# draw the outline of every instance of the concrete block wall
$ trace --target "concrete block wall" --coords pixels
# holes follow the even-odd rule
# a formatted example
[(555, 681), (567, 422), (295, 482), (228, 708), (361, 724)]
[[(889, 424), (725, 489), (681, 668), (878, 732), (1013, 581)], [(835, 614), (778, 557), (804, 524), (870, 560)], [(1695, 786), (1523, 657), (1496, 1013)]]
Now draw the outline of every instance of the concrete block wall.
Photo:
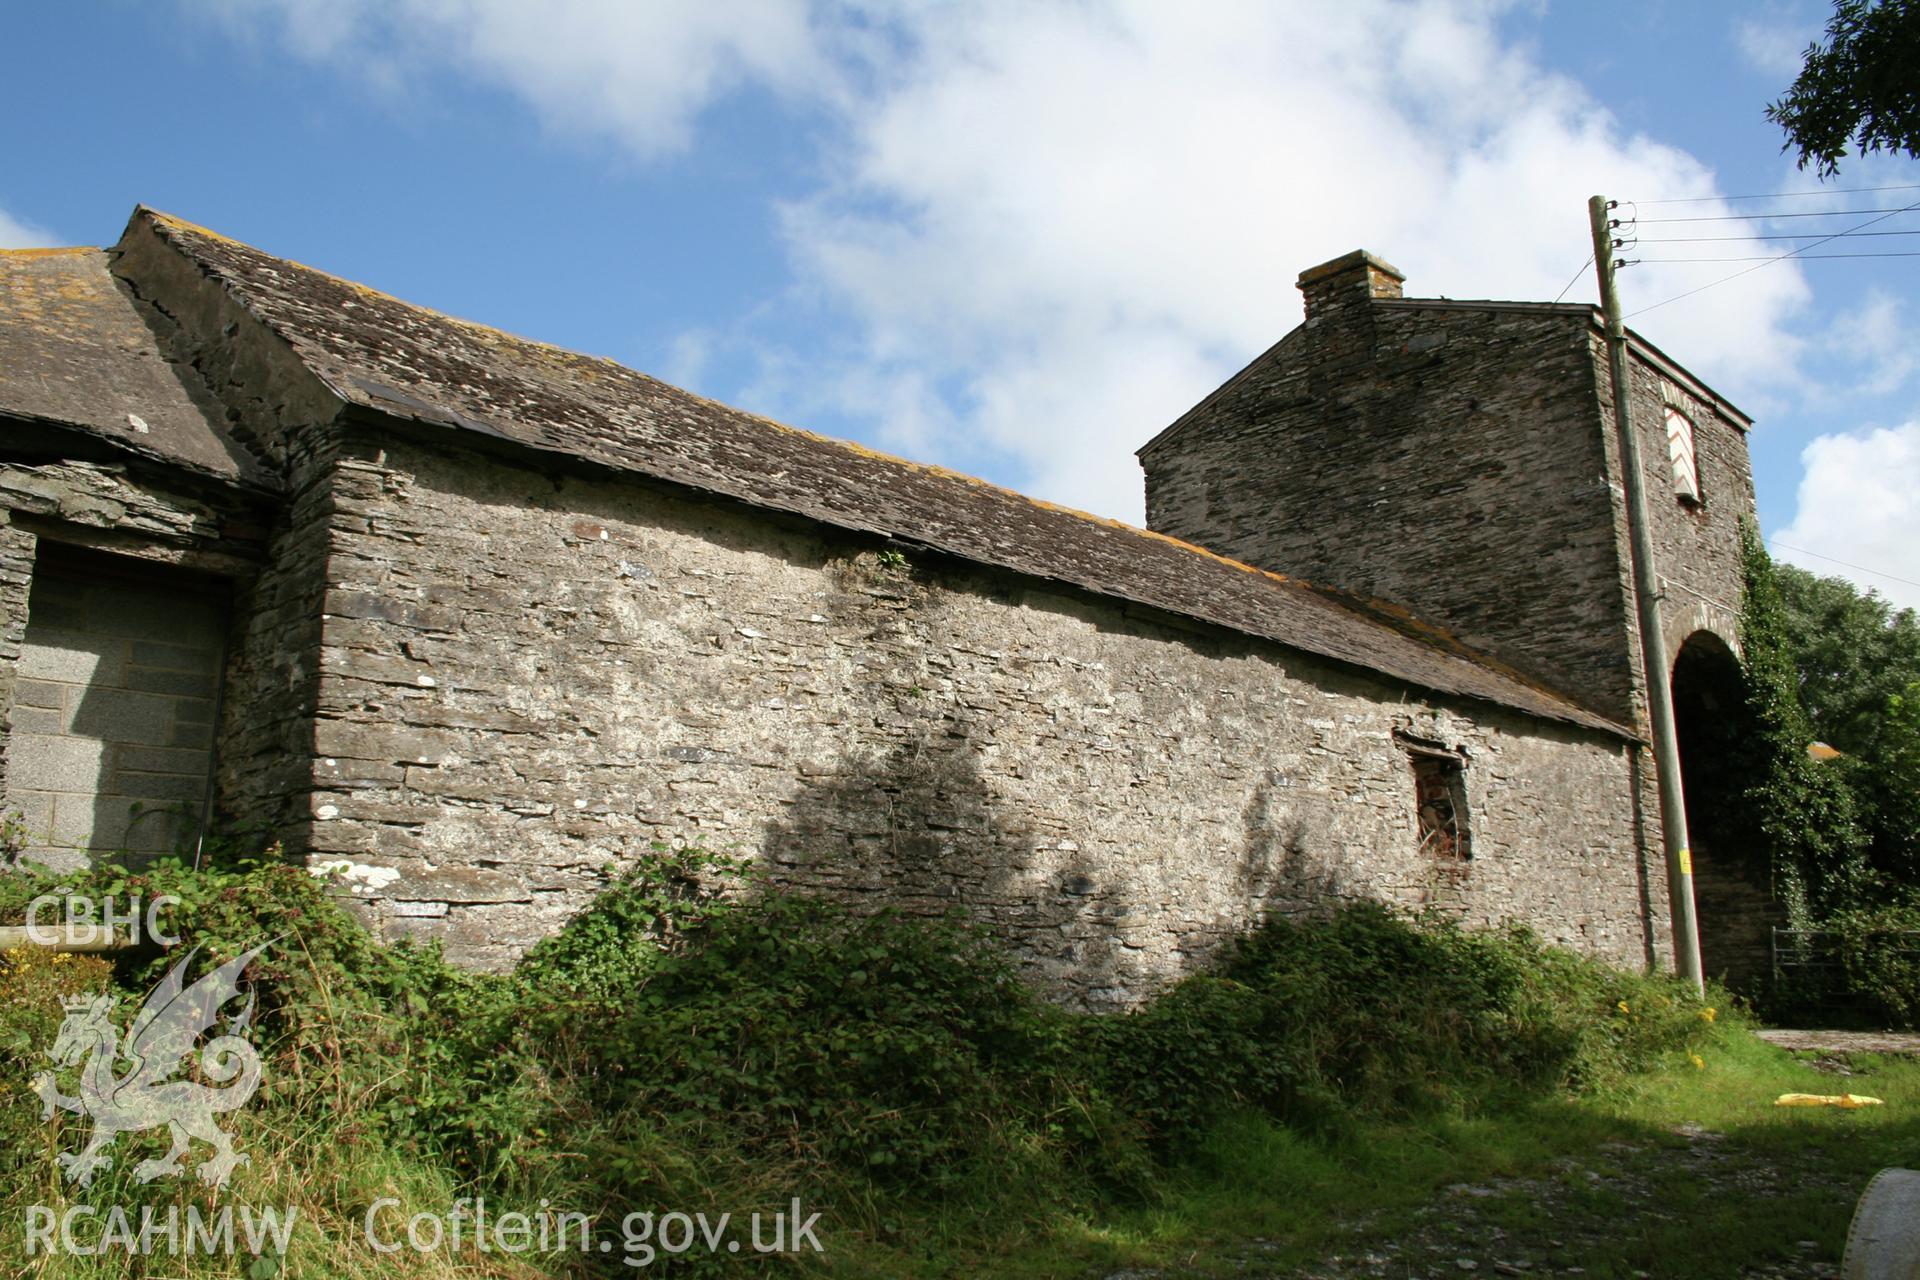
[(50, 862), (85, 850), (170, 851), (197, 830), (206, 797), (220, 661), (226, 622), (225, 600), (199, 580), (183, 580), (161, 567), (68, 553), (43, 540), (34, 570), (26, 625), (18, 661), (10, 729), (8, 803), (20, 812), (28, 834), (28, 853)]
[[(229, 592), (252, 579), (260, 567), (262, 533), (273, 518), (262, 499), (156, 467), (74, 462), (0, 465), (0, 713), (10, 724), (3, 747), (8, 774), (2, 805), (26, 813), (30, 848), (118, 852), (130, 842), (140, 851), (173, 848), (172, 823), (154, 816), (127, 827), (128, 805), (189, 806), (198, 818), (204, 799), (209, 739), (226, 740), (206, 714), (217, 675), (208, 656), (232, 647), (220, 621)], [(273, 705), (271, 691), (255, 709)], [(82, 688), (81, 668), (93, 671)]]
[(1019, 577), (934, 558), (899, 567), (866, 542), (729, 504), (683, 497), (617, 480), (542, 474), (480, 456), (382, 441), (351, 446), (333, 476), (316, 703), (315, 773), (302, 849), (337, 868), (358, 908), (384, 933), (436, 936), (465, 961), (500, 967), (587, 903), (614, 870), (657, 840), (760, 855), (781, 876), (930, 913), (964, 905), (1005, 934), (1036, 978), (1065, 999), (1097, 1007), (1126, 1004), (1196, 965), (1265, 910), (1312, 911), (1343, 898), (1376, 897), (1415, 907), (1435, 901), (1442, 877), (1416, 849), (1413, 771), (1395, 730), (1464, 751), (1475, 859), (1448, 904), (1468, 921), (1527, 919), (1552, 938), (1633, 966), (1664, 950), (1664, 883), (1648, 860), (1631, 748), (1619, 739), (1477, 705), (1442, 704), (1364, 672)]

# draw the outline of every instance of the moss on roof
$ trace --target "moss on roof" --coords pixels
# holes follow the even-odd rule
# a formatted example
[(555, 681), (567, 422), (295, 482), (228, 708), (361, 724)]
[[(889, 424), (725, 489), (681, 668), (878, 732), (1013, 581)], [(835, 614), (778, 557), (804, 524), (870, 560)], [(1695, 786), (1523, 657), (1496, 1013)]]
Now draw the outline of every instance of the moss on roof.
[(79, 431), (131, 453), (185, 467), (217, 479), (264, 487), (270, 479), (255, 460), (226, 434), (217, 414), (196, 398), (195, 380), (170, 363), (138, 300), (110, 273), (110, 252), (96, 248), (0, 250), (0, 415)]
[(843, 528), (896, 539), (1264, 639), (1431, 691), (1494, 703), (1535, 715), (1630, 737), (1629, 730), (1467, 648), (1443, 630), (1382, 602), (1363, 601), (1247, 565), (1170, 537), (1025, 496), (979, 479), (774, 422), (690, 393), (602, 358), (586, 356), (416, 307), (360, 285), (270, 255), (173, 217), (141, 209), (127, 234), (154, 234), (195, 263), (274, 333), (341, 399), (362, 409), (487, 436)]

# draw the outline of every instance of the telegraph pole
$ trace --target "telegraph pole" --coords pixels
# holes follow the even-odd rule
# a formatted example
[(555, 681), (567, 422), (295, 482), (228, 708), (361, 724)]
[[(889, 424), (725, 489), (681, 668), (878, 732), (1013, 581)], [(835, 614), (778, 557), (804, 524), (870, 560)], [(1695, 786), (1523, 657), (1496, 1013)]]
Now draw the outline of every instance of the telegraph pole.
[(1631, 417), (1632, 388), (1627, 339), (1616, 287), (1614, 245), (1607, 198), (1595, 194), (1589, 201), (1590, 222), (1609, 352), (1615, 424), (1618, 435), (1641, 640), (1667, 864), (1676, 963), (1680, 975), (1702, 992), (1704, 986), (1695, 910), (1690, 849), (1659, 590), (1638, 437)]

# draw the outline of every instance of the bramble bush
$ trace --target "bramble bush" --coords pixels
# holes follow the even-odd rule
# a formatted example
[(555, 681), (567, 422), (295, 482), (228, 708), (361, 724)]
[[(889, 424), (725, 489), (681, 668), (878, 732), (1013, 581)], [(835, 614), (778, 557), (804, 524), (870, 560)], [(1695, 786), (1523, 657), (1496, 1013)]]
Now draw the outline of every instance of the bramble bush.
[[(269, 1064), (256, 1134), (296, 1166), (314, 1141), (414, 1168), (501, 1203), (537, 1199), (620, 1212), (642, 1204), (770, 1206), (797, 1187), (823, 1188), (886, 1221), (890, 1205), (945, 1203), (1030, 1188), (1056, 1202), (1149, 1194), (1155, 1178), (1220, 1116), (1250, 1110), (1317, 1132), (1444, 1109), (1474, 1112), (1527, 1092), (1601, 1090), (1633, 1071), (1682, 1058), (1706, 1033), (1712, 1013), (1674, 982), (1624, 973), (1546, 945), (1522, 929), (1475, 931), (1360, 904), (1314, 921), (1272, 921), (1238, 941), (1213, 972), (1191, 977), (1126, 1015), (1063, 1011), (1020, 980), (998, 941), (977, 924), (873, 912), (760, 882), (739, 862), (694, 850), (658, 850), (637, 862), (557, 935), (531, 949), (514, 974), (470, 974), (448, 966), (435, 946), (379, 945), (346, 913), (323, 879), (273, 858), (197, 871), (172, 863), (80, 873), (62, 881), (77, 892), (180, 896), (169, 925), (210, 964), (277, 938), (250, 974), (259, 1004), (254, 1040)], [(0, 1017), (9, 1088), (58, 1027), (58, 998), (14, 996), (11, 984)], [(136, 1001), (171, 957), (131, 954), (117, 961), (123, 1001)], [(73, 960), (50, 992), (106, 981), (104, 962)], [(375, 1192), (354, 1185), (327, 1193), (349, 1217)], [(24, 881), (0, 886), (0, 914), (25, 903)]]
[(1358, 1119), (1398, 1119), (1445, 1106), (1471, 1112), (1527, 1090), (1590, 1091), (1606, 1087), (1670, 1054), (1685, 1052), (1702, 1033), (1701, 1002), (1669, 979), (1629, 974), (1548, 946), (1526, 929), (1468, 930), (1442, 919), (1409, 920), (1378, 904), (1354, 904), (1318, 921), (1270, 921), (1235, 945), (1217, 974), (1190, 978), (1132, 1015), (1088, 1022), (1087, 1035), (1101, 1047), (1102, 1081), (1163, 1146), (1175, 1148), (1223, 1106), (1260, 1109), (1297, 1126), (1339, 1129)]

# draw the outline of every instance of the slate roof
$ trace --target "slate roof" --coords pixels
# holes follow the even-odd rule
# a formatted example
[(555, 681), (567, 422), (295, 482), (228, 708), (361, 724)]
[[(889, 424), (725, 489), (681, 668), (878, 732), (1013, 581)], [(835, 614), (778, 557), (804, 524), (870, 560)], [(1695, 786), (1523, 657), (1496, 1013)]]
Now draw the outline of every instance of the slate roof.
[(1256, 636), (1436, 692), (1490, 702), (1539, 716), (1631, 737), (1630, 731), (1460, 645), (1445, 632), (1384, 604), (1362, 601), (1233, 561), (1163, 535), (1045, 503), (970, 477), (792, 428), (716, 403), (621, 366), (447, 317), (268, 254), (168, 216), (140, 209), (126, 234), (156, 234), (221, 284), (237, 302), (282, 339), (315, 375), (350, 405), (463, 433), (474, 432), (850, 530), (875, 534)]
[[(165, 357), (127, 285), (109, 273), (110, 253), (96, 248), (0, 251), (0, 415), (78, 431), (134, 453), (223, 480), (264, 486), (271, 480), (254, 459), (225, 434), (216, 415), (202, 411), (179, 372)], [(0, 447), (19, 434), (19, 426), (0, 430)]]

